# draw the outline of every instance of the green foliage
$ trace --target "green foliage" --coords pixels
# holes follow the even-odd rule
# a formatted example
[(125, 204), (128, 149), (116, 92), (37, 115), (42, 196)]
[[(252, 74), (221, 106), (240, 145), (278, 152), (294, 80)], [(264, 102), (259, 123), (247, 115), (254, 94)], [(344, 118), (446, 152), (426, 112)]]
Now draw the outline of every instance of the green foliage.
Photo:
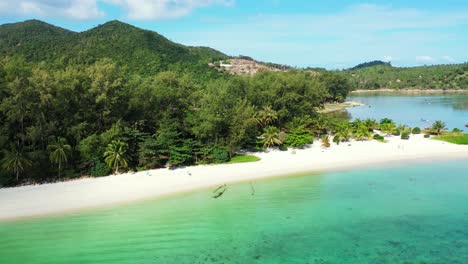
[(402, 132), (404, 133), (401, 133), (401, 139), (406, 140), (408, 140), (410, 137), (410, 133), (406, 132)]
[(394, 125), (394, 121), (392, 119), (386, 118), (384, 118), (380, 120), (380, 125), (385, 124), (391, 124), (393, 123)]
[(467, 89), (468, 85), (468, 67), (464, 64), (441, 65), (414, 67), (406, 68), (392, 67), (390, 63), (374, 62), (359, 65), (351, 69), (340, 72), (345, 78), (348, 78), (353, 89), (378, 89), (382, 88), (399, 89), (420, 89), (424, 90), (437, 89)]
[(336, 135), (333, 137), (333, 142), (337, 144), (338, 146), (340, 144), (341, 140), (340, 136)]
[(208, 62), (228, 58), (223, 54), (210, 48), (200, 47), (189, 47), (174, 43), (154, 32), (140, 29), (118, 21), (111, 21), (90, 30), (78, 33), (59, 28), (37, 20), (31, 20), (22, 23), (8, 24), (0, 26), (0, 55), (21, 55), (34, 62), (46, 62), (50, 63), (65, 62), (72, 64), (90, 64), (104, 58), (108, 58), (120, 65), (124, 65), (133, 72), (140, 74), (147, 75), (169, 70), (181, 72), (189, 72), (200, 75), (200, 79), (207, 79), (220, 74), (208, 66)]
[(349, 141), (352, 137), (353, 133), (352, 130), (352, 126), (347, 122), (342, 122), (338, 123), (334, 130), (334, 134), (343, 142), (345, 142)]
[(446, 128), (446, 124), (443, 122), (439, 120), (438, 120), (433, 123), (431, 129), (432, 127), (433, 132), (438, 135), (440, 135), (445, 129)]
[(362, 68), (366, 68), (380, 65), (387, 66), (391, 66), (391, 63), (389, 63), (381, 61), (370, 61), (372, 62), (368, 62), (360, 64), (350, 69), (351, 70), (357, 70)]
[(269, 148), (276, 145), (280, 145), (283, 143), (279, 138), (279, 132), (280, 132), (278, 128), (271, 126), (269, 126), (264, 129), (264, 133), (262, 134), (262, 138), (263, 146), (267, 148)]
[(100, 161), (96, 161), (93, 165), (90, 171), (90, 175), (96, 177), (106, 176), (110, 174), (111, 173), (111, 169), (104, 163)]
[(364, 119), (364, 124), (370, 132), (373, 132), (373, 130), (378, 129), (380, 126), (378, 122), (374, 119), (366, 119), (365, 121)]
[(287, 134), (286, 139), (284, 143), (289, 146), (297, 148), (301, 148), (305, 146), (305, 145), (312, 144), (314, 139), (312, 135), (303, 127), (300, 126), (290, 130)]
[(418, 127), (414, 127), (412, 130), (412, 134), (421, 134), (421, 129)]
[(230, 160), (229, 153), (226, 148), (224, 148), (219, 146), (215, 146), (211, 151), (211, 159), (212, 163), (225, 163), (229, 161)]
[(47, 148), (50, 153), (50, 159), (52, 163), (58, 164), (58, 176), (60, 179), (61, 173), (61, 165), (67, 163), (68, 161), (68, 157), (66, 156), (70, 155), (70, 154), (72, 150), (71, 146), (67, 144), (67, 142), (65, 138), (60, 137), (56, 139), (54, 143), (50, 144)]
[(363, 123), (361, 123), (355, 128), (354, 135), (355, 139), (358, 140), (362, 141), (363, 140), (368, 140), (372, 135), (372, 133), (370, 132), (368, 127)]
[(262, 160), (258, 157), (253, 155), (234, 155), (228, 163), (227, 161), (227, 164), (244, 163), (256, 162)]
[(467, 134), (454, 133), (450, 134), (439, 136), (434, 137), (434, 139), (443, 141), (455, 144), (462, 145), (468, 145), (468, 134)]
[(327, 97), (327, 101), (336, 102), (343, 102), (346, 98), (351, 89), (350, 85), (347, 78), (338, 74), (330, 72), (325, 72), (320, 75), (320, 78), (329, 92), (329, 96)]
[(255, 117), (258, 124), (262, 127), (267, 127), (265, 126), (272, 125), (278, 119), (278, 115), (276, 111), (271, 108), (270, 106), (266, 106), (261, 110), (256, 113)]
[[(325, 102), (343, 100), (349, 90), (349, 82), (338, 73), (316, 70), (319, 74), (313, 74), (309, 71), (291, 69), (281, 72), (261, 72), (253, 76), (236, 76), (222, 73), (211, 67), (207, 63), (229, 59), (226, 55), (208, 48), (183, 46), (172, 42), (154, 32), (140, 29), (117, 21), (113, 21), (81, 33), (72, 32), (35, 20), (0, 26), (0, 149), (11, 149), (13, 143), (21, 154), (6, 153), (1, 157), (5, 167), (2, 172), (5, 182), (13, 182), (13, 177), (26, 181), (50, 181), (57, 168), (61, 178), (70, 178), (79, 175), (101, 176), (125, 168), (162, 168), (168, 163), (175, 165), (188, 165), (202, 163), (225, 162), (239, 150), (279, 145), (286, 149), (287, 136), (284, 131), (289, 131), (289, 144), (299, 147), (312, 142), (312, 135), (320, 136), (335, 130), (336, 124), (330, 117), (315, 113)], [(353, 132), (348, 125), (340, 135), (341, 140), (347, 141)], [(7, 165), (9, 157), (22, 157), (17, 166)], [(275, 66), (287, 70), (282, 65)]]
[(426, 134), (425, 133), (424, 138), (430, 138), (430, 134)]
[(4, 153), (4, 157), (1, 161), (1, 167), (6, 171), (14, 174), (16, 178), (16, 181), (19, 182), (19, 178), (21, 173), (25, 171), (28, 168), (32, 166), (32, 162), (28, 158), (23, 152), (15, 147), (11, 150), (13, 151), (8, 151)]
[(124, 157), (126, 153), (128, 146), (126, 143), (119, 140), (113, 140), (107, 147), (105, 152), (104, 153), (105, 161), (108, 167), (112, 169), (114, 169), (114, 173), (117, 174), (119, 171), (119, 167), (122, 168), (126, 168), (128, 167), (128, 163), (125, 157)]
[(374, 134), (373, 139), (374, 139), (380, 142), (385, 142), (385, 138), (379, 134)]

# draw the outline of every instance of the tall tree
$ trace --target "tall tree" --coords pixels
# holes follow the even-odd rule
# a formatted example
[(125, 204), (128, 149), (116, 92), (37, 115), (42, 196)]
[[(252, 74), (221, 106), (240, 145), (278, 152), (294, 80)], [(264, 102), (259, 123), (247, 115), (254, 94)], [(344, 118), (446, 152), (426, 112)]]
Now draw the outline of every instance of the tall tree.
[(264, 147), (270, 148), (272, 146), (276, 145), (280, 145), (283, 143), (282, 142), (279, 137), (279, 132), (280, 132), (278, 128), (271, 126), (269, 126), (264, 129), (264, 133), (262, 135), (262, 140), (264, 144)]
[(61, 177), (61, 173), (62, 165), (63, 164), (68, 162), (68, 157), (67, 157), (71, 152), (72, 149), (70, 145), (68, 145), (66, 139), (61, 137), (58, 137), (55, 142), (51, 144), (47, 147), (50, 153), (50, 159), (52, 163), (58, 164), (58, 175), (59, 179)]
[(108, 146), (104, 154), (106, 164), (111, 168), (114, 169), (114, 173), (117, 174), (119, 170), (119, 167), (124, 168), (128, 167), (128, 163), (125, 157), (126, 151), (128, 146), (126, 143), (119, 140), (113, 140)]
[(12, 148), (14, 149), (5, 153), (5, 157), (1, 160), (2, 168), (9, 172), (14, 173), (16, 177), (16, 181), (19, 182), (20, 173), (24, 171), (27, 168), (32, 166), (32, 163), (22, 151), (16, 148)]

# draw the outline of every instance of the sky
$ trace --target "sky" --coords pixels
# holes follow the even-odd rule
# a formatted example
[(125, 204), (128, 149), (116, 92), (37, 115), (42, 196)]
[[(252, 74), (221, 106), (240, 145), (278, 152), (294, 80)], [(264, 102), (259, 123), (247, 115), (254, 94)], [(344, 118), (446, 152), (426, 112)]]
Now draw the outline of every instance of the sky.
[(79, 32), (84, 31), (110, 20), (119, 20), (146, 29), (155, 31), (178, 43), (195, 46), (209, 46), (230, 55), (246, 55), (262, 61), (272, 62), (301, 67), (321, 67), (329, 69), (339, 69), (351, 67), (363, 62), (374, 60), (390, 61), (394, 66), (412, 66), (468, 62), (468, 0), (406, 0), (384, 1), (334, 0), (321, 1), (317, 0), (0, 0), (0, 24), (24, 21), (28, 19), (38, 19), (68, 29)]

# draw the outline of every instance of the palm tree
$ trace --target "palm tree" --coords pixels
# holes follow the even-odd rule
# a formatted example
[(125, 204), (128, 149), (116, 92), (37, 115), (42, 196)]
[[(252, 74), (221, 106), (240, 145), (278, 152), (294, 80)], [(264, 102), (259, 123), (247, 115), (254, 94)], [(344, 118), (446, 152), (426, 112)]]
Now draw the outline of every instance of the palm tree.
[(349, 141), (352, 136), (352, 133), (351, 128), (348, 122), (343, 122), (338, 124), (335, 130), (335, 136), (337, 136), (340, 140), (344, 142)]
[(406, 125), (402, 124), (401, 124), (399, 125), (398, 125), (396, 129), (402, 133), (409, 133), (411, 132), (411, 128)]
[(107, 147), (105, 152), (104, 155), (106, 164), (110, 167), (110, 168), (115, 169), (114, 175), (118, 173), (119, 167), (125, 168), (128, 167), (128, 163), (124, 156), (126, 152), (128, 146), (126, 143), (119, 140), (113, 140)]
[(274, 110), (269, 106), (265, 107), (260, 111), (258, 112), (257, 113), (255, 117), (257, 122), (261, 127), (266, 127), (264, 126), (270, 125), (278, 119), (278, 116), (276, 111)]
[(355, 136), (356, 140), (365, 140), (370, 138), (372, 134), (367, 127), (363, 124), (362, 124), (357, 127), (355, 131)]
[(21, 172), (22, 172), (28, 167), (32, 166), (32, 162), (25, 156), (23, 152), (15, 148), (11, 151), (9, 151), (5, 153), (5, 157), (1, 160), (1, 167), (5, 170), (14, 173), (16, 177), (16, 181), (19, 182), (19, 177)]
[(58, 176), (60, 179), (62, 165), (63, 163), (67, 163), (68, 160), (67, 155), (72, 152), (71, 151), (71, 146), (67, 144), (66, 138), (58, 137), (56, 141), (52, 144), (48, 145), (47, 149), (50, 151), (50, 158), (51, 162), (58, 164)]
[(396, 128), (395, 123), (391, 122), (387, 123), (382, 123), (380, 126), (380, 130), (381, 128), (382, 133), (384, 133), (388, 135), (388, 134), (392, 134), (395, 130)]
[(274, 145), (280, 145), (283, 143), (282, 142), (279, 137), (279, 129), (275, 127), (271, 126), (269, 126), (264, 129), (264, 132), (261, 137), (265, 147), (269, 148)]
[(364, 120), (364, 123), (366, 127), (367, 127), (369, 131), (373, 132), (373, 130), (377, 129), (379, 127), (379, 123), (374, 119), (369, 119), (371, 118)]
[(321, 146), (324, 148), (329, 148), (331, 146), (330, 141), (330, 139), (328, 135), (323, 135), (321, 138), (321, 142), (322, 142)]
[(442, 131), (444, 131), (446, 127), (446, 124), (443, 122), (439, 120), (438, 120), (434, 122), (432, 126), (432, 129), (436, 131), (437, 135), (440, 135)]
[(328, 128), (330, 127), (330, 123), (328, 118), (323, 115), (319, 115), (316, 119), (313, 120), (312, 127), (312, 131), (315, 135), (319, 136), (322, 135), (327, 134)]

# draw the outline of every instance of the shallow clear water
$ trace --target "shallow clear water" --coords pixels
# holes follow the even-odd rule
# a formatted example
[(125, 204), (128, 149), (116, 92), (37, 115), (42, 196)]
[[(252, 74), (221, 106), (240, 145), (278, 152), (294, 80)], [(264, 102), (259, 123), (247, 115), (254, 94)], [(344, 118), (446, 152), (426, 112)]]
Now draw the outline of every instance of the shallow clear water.
[[(360, 119), (373, 118), (379, 120), (384, 117), (390, 118), (399, 124), (405, 124), (413, 127), (416, 126), (423, 128), (431, 126), (434, 121), (439, 120), (444, 121), (449, 129), (457, 128), (468, 130), (465, 126), (468, 122), (468, 93), (454, 94), (436, 94), (432, 95), (424, 94), (415, 95), (388, 93), (371, 93), (365, 94), (352, 95), (348, 98), (349, 100), (363, 103), (367, 106), (347, 108), (353, 119), (360, 118)], [(423, 122), (421, 119), (428, 120)]]
[(0, 263), (133, 263), (349, 263), (468, 263), (468, 160), (355, 171), (266, 180), (253, 183), (254, 196), (250, 184), (231, 185), (220, 199), (212, 199), (210, 190), (159, 200), (71, 215), (0, 224)]

